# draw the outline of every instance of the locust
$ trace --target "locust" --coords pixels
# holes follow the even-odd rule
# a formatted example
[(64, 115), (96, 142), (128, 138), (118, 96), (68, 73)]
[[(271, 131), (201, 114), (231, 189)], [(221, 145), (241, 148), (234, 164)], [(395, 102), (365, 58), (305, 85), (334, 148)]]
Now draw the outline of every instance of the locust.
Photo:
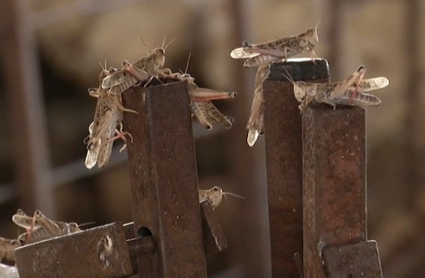
[(264, 65), (281, 60), (285, 61), (289, 58), (306, 52), (310, 54), (311, 59), (315, 63), (314, 58), (317, 58), (314, 48), (318, 42), (318, 34), (317, 29), (323, 17), (323, 15), (314, 28), (309, 29), (303, 33), (297, 35), (278, 39), (256, 44), (245, 41), (242, 43), (242, 47), (237, 48), (231, 51), (230, 56), (234, 59), (248, 59), (244, 62), (244, 66), (249, 68)]
[(264, 108), (263, 89), (263, 84), (270, 70), (269, 65), (263, 65), (258, 68), (255, 78), (254, 85), (255, 90), (254, 91), (254, 95), (252, 104), (251, 109), (251, 113), (246, 127), (248, 131), (247, 142), (250, 147), (254, 145), (260, 134), (263, 134), (263, 123), (264, 119), (263, 112)]
[(22, 244), (27, 244), (36, 242), (58, 236), (77, 232), (81, 230), (76, 222), (71, 222), (70, 223), (59, 221), (54, 221), (44, 216), (40, 210), (36, 210), (33, 216), (29, 216), (25, 214), (22, 210), (18, 210), (17, 214), (13, 215), (12, 221), (19, 226), (26, 229), (28, 231), (22, 234), (18, 237), (18, 241)]
[(11, 266), (4, 264), (0, 264), (0, 277), (3, 278), (19, 278), (19, 275), (18, 270), (16, 266)]
[[(93, 122), (89, 125), (89, 136), (83, 141), (87, 146), (87, 155), (84, 163), (89, 170), (97, 164), (99, 168), (104, 167), (108, 162), (112, 151), (113, 141), (120, 138), (126, 143), (126, 135), (132, 140), (131, 134), (123, 131), (122, 121), (123, 119), (123, 112), (137, 113), (136, 111), (124, 108), (122, 105), (121, 95), (113, 95), (109, 93), (99, 85), (99, 88), (91, 88), (88, 90), (90, 96), (97, 98), (97, 101), (94, 118)], [(112, 68), (106, 71), (106, 60), (105, 65), (99, 75), (99, 82), (101, 83), (105, 78), (117, 71)], [(120, 125), (120, 130), (115, 129)], [(121, 151), (124, 149), (126, 145), (120, 150)]]
[(188, 80), (188, 84), (190, 100), (190, 105), (192, 116), (196, 117), (198, 120), (206, 129), (211, 130), (214, 122), (227, 129), (231, 128), (234, 121), (233, 118), (225, 116), (217, 109), (211, 101), (212, 100), (235, 98), (237, 94), (236, 92), (226, 92), (218, 91), (206, 88), (201, 88), (196, 85), (195, 79), (188, 74), (187, 73), (190, 57), (189, 55), (188, 63), (185, 72), (186, 73), (173, 73), (170, 69), (166, 68), (160, 70), (160, 74), (165, 77), (168, 77), (182, 81)]
[(363, 66), (360, 66), (354, 73), (344, 80), (340, 82), (328, 83), (309, 83), (301, 81), (293, 81), (288, 72), (287, 71), (288, 76), (283, 75), (293, 84), (295, 98), (300, 102), (299, 109), (301, 113), (311, 102), (328, 104), (335, 110), (337, 105), (343, 105), (363, 107), (363, 108), (377, 106), (383, 102), (380, 99), (374, 95), (363, 92), (365, 92), (384, 88), (389, 85), (389, 80), (385, 77), (379, 77), (368, 79), (362, 79), (367, 69)]
[(122, 61), (123, 68), (103, 78), (101, 85), (101, 89), (107, 89), (109, 94), (114, 95), (118, 95), (135, 85), (147, 81), (146, 86), (150, 83), (153, 78), (158, 78), (158, 70), (162, 68), (165, 62), (165, 52), (167, 48), (173, 40), (164, 47), (165, 37), (161, 48), (154, 49), (152, 53), (146, 56), (141, 58), (133, 63), (131, 63), (126, 60)]
[(8, 239), (1, 237), (0, 238), (0, 262), (2, 262), (4, 258), (10, 261), (16, 261), (15, 256), (15, 250), (16, 248), (21, 246), (21, 244), (18, 240), (14, 239)]
[(223, 196), (230, 195), (238, 198), (245, 199), (245, 197), (232, 193), (228, 192), (224, 192), (221, 187), (215, 186), (213, 188), (206, 190), (199, 190), (199, 202), (201, 203), (205, 201), (209, 201), (210, 202), (213, 209), (219, 206), (222, 200)]

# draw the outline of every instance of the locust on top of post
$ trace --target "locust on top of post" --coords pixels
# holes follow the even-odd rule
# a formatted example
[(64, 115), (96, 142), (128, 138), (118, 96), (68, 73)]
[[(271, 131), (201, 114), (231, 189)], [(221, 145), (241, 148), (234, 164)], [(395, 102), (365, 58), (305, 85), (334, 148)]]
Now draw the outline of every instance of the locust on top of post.
[(249, 68), (264, 65), (281, 60), (285, 61), (289, 58), (303, 53), (308, 51), (314, 63), (313, 58), (318, 58), (314, 51), (315, 46), (318, 42), (318, 34), (317, 29), (323, 17), (322, 16), (314, 28), (309, 29), (303, 33), (297, 35), (278, 39), (256, 44), (245, 41), (243, 42), (241, 47), (234, 49), (229, 55), (234, 59), (248, 59), (244, 62), (244, 66)]
[(266, 81), (269, 70), (269, 65), (276, 62), (287, 61), (288, 58), (307, 52), (309, 53), (313, 63), (315, 64), (314, 58), (318, 58), (314, 50), (315, 47), (318, 42), (318, 34), (317, 30), (320, 23), (323, 18), (323, 15), (317, 23), (315, 27), (309, 29), (303, 33), (293, 36), (278, 39), (266, 42), (254, 44), (249, 42), (243, 42), (243, 46), (232, 50), (230, 56), (235, 59), (246, 59), (244, 66), (248, 68), (255, 67), (259, 67), (255, 79), (255, 90), (249, 119), (246, 128), (248, 131), (247, 142), (250, 147), (254, 145), (260, 135), (263, 134), (263, 118), (264, 102), (262, 86), (265, 79)]
[(123, 67), (119, 70), (105, 77), (102, 81), (101, 87), (104, 89), (108, 89), (108, 93), (112, 95), (117, 95), (122, 93), (131, 87), (142, 82), (147, 81), (146, 87), (153, 78), (158, 78), (158, 71), (164, 66), (165, 60), (165, 53), (167, 48), (174, 40), (174, 39), (164, 46), (165, 42), (165, 36), (162, 46), (153, 50), (152, 53), (139, 59), (133, 63), (131, 63), (126, 60), (122, 62)]

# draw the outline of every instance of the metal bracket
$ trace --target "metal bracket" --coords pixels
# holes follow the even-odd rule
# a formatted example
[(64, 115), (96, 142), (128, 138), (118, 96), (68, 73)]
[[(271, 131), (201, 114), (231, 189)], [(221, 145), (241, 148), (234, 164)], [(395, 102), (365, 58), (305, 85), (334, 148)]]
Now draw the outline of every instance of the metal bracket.
[(331, 247), (325, 247), (323, 251), (323, 256), (327, 273), (329, 277), (360, 277), (381, 278), (383, 277), (382, 273), (381, 262), (380, 262), (378, 249), (376, 241), (371, 240), (371, 241), (362, 242), (350, 245)]
[[(137, 265), (137, 254), (142, 253), (147, 256), (154, 253), (156, 249), (154, 240), (152, 236), (146, 236), (136, 237), (134, 233), (134, 223), (129, 223), (122, 225), (118, 222), (83, 231), (31, 244), (15, 249), (16, 256), (20, 278), (29, 277), (33, 278), (68, 277), (91, 278), (102, 277), (126, 277), (139, 273)], [(223, 251), (227, 248), (227, 243), (217, 218), (213, 210), (210, 202), (206, 201), (200, 204), (201, 210), (205, 254), (208, 255)]]
[(15, 250), (17, 265), (20, 278), (24, 278), (77, 277), (81, 278), (122, 277), (128, 276), (132, 274), (132, 268), (129, 250), (123, 228), (120, 223), (113, 223), (84, 231), (26, 245)]

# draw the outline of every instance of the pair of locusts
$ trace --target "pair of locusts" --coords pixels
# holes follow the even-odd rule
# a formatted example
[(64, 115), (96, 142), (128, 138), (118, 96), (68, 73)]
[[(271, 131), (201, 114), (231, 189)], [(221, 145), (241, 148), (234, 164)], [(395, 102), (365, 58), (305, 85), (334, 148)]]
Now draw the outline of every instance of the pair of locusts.
[(17, 213), (12, 216), (12, 221), (17, 225), (23, 228), (27, 231), (19, 236), (18, 239), (21, 245), (32, 243), (51, 238), (58, 236), (65, 235), (81, 231), (77, 223), (73, 222), (68, 223), (60, 221), (55, 221), (50, 219), (43, 215), (40, 210), (36, 210), (33, 216), (29, 216), (25, 214), (23, 210), (18, 209)]
[[(254, 97), (251, 109), (251, 113), (247, 125), (248, 132), (247, 141), (248, 145), (252, 147), (258, 138), (263, 132), (263, 112), (264, 108), (263, 89), (263, 82), (267, 77), (271, 63), (282, 61), (286, 62), (288, 58), (301, 54), (305, 52), (309, 53), (314, 64), (314, 58), (318, 58), (313, 50), (318, 42), (318, 34), (317, 29), (323, 16), (313, 29), (309, 29), (303, 33), (298, 35), (279, 39), (262, 43), (254, 44), (247, 42), (243, 42), (243, 46), (235, 49), (231, 52), (230, 56), (235, 59), (246, 59), (244, 66), (249, 68), (254, 67), (259, 67), (256, 74), (255, 80)], [(367, 79), (363, 79), (365, 72), (365, 66), (360, 66), (351, 76), (341, 82), (325, 84), (309, 83), (298, 81), (294, 82), (289, 75), (285, 77), (294, 85), (294, 94), (296, 98), (300, 103), (299, 108), (301, 112), (311, 102), (330, 104), (335, 109), (336, 105), (347, 105), (364, 107), (371, 106), (376, 106), (381, 103), (380, 99), (373, 95), (362, 93), (368, 91), (384, 88), (389, 84), (388, 78), (382, 77)]]
[[(99, 88), (89, 88), (89, 95), (97, 98), (97, 103), (95, 113), (94, 120), (89, 127), (89, 135), (84, 141), (87, 146), (87, 154), (85, 162), (86, 167), (90, 169), (98, 164), (99, 169), (108, 163), (112, 151), (113, 141), (120, 138), (126, 141), (126, 134), (132, 141), (132, 136), (127, 132), (123, 132), (122, 122), (123, 118), (123, 112), (137, 113), (136, 111), (123, 108), (121, 94), (128, 89), (141, 83), (147, 81), (147, 85), (153, 78), (158, 77), (158, 70), (162, 68), (165, 62), (165, 50), (170, 43), (164, 47), (165, 38), (161, 48), (157, 48), (150, 54), (140, 59), (133, 63), (127, 61), (123, 61), (121, 69), (110, 68), (106, 70), (106, 62), (99, 76)], [(124, 145), (120, 152), (125, 149), (126, 145)], [(117, 126), (120, 126), (120, 130), (117, 130)]]

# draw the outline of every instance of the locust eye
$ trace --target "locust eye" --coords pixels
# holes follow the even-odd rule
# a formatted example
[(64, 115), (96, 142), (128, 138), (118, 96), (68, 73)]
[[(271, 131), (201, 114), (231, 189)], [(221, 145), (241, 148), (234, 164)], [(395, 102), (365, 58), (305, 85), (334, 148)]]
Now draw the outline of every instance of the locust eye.
[(20, 246), (21, 244), (21, 242), (17, 240), (11, 240), (12, 247), (13, 246)]
[(219, 189), (218, 187), (214, 187), (213, 190), (214, 191), (216, 192), (220, 190)]
[(91, 143), (87, 146), (87, 150), (93, 150), (94, 149), (94, 145), (95, 144)]

